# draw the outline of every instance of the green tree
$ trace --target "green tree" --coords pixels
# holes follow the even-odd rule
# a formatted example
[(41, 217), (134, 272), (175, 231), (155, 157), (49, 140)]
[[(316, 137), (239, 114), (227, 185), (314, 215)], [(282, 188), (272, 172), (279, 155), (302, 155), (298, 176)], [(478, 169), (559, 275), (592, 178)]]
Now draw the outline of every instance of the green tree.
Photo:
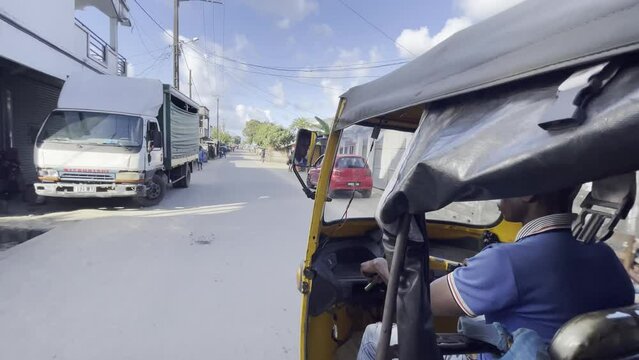
[(233, 143), (233, 136), (226, 132), (222, 130), (220, 130), (219, 138), (218, 139), (217, 129), (213, 128), (211, 132), (211, 138), (215, 140), (219, 139), (220, 143), (229, 144)]
[(252, 144), (256, 143), (256, 139), (255, 138), (259, 129), (264, 123), (257, 120), (252, 119), (248, 121), (247, 122), (243, 130), (243, 134), (248, 144)]
[(320, 132), (323, 136), (324, 135), (328, 136), (330, 132), (330, 126), (328, 122), (331, 119), (323, 120), (319, 117), (315, 117), (315, 119), (318, 123), (320, 127)]
[(294, 119), (289, 127), (290, 131), (297, 132), (297, 130), (302, 129), (310, 130), (314, 131), (318, 129), (318, 125), (315, 121), (305, 118), (301, 117), (297, 117), (299, 118)]
[(294, 119), (289, 128), (295, 133), (300, 129), (304, 129), (318, 132), (321, 135), (328, 135), (330, 131), (330, 127), (327, 122), (316, 116), (314, 119), (310, 119), (299, 117)]
[(234, 136), (233, 139), (233, 143), (236, 145), (240, 145), (242, 141), (242, 138), (239, 136)]

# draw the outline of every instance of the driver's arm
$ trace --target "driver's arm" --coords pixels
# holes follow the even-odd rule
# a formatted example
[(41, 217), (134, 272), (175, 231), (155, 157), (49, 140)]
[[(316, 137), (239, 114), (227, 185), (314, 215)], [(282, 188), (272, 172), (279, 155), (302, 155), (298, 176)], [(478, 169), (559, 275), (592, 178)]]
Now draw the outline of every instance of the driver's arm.
[(430, 292), (431, 310), (434, 316), (453, 316), (457, 317), (465, 314), (454, 298), (448, 283), (447, 276), (443, 276), (430, 283)]

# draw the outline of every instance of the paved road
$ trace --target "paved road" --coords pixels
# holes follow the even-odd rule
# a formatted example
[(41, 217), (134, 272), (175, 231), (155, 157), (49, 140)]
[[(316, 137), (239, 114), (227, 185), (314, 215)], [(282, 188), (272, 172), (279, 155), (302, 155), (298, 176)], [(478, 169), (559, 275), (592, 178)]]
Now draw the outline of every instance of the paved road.
[(106, 359), (293, 359), (299, 356), (299, 297), (295, 285), (295, 270), (303, 257), (312, 203), (304, 197), (295, 180), (284, 166), (258, 162), (249, 153), (229, 153), (228, 158), (209, 162), (201, 172), (194, 173), (191, 188), (170, 190), (161, 206), (149, 209), (130, 207), (128, 202), (107, 202), (107, 208), (97, 209), (94, 201), (63, 204), (65, 212), (5, 221), (47, 221), (57, 224), (54, 230), (0, 253), (0, 359)]

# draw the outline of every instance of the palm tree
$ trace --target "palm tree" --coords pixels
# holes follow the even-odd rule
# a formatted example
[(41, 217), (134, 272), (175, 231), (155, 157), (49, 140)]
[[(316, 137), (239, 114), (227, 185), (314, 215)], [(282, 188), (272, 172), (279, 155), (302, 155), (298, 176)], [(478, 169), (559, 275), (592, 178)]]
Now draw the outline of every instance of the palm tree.
[(319, 129), (318, 129), (321, 135), (329, 135), (330, 131), (330, 126), (327, 121), (325, 121), (320, 118), (316, 116), (315, 115), (315, 120), (319, 123), (320, 127)]

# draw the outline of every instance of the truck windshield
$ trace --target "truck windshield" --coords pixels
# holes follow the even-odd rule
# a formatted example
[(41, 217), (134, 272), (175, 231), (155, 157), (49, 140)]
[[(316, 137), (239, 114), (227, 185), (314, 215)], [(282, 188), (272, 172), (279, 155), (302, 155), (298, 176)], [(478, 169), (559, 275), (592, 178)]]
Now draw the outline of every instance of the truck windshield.
[(91, 112), (65, 111), (55, 111), (47, 119), (37, 141), (38, 145), (51, 142), (101, 145), (108, 146), (129, 146), (138, 147), (142, 145), (142, 118), (132, 116)]

